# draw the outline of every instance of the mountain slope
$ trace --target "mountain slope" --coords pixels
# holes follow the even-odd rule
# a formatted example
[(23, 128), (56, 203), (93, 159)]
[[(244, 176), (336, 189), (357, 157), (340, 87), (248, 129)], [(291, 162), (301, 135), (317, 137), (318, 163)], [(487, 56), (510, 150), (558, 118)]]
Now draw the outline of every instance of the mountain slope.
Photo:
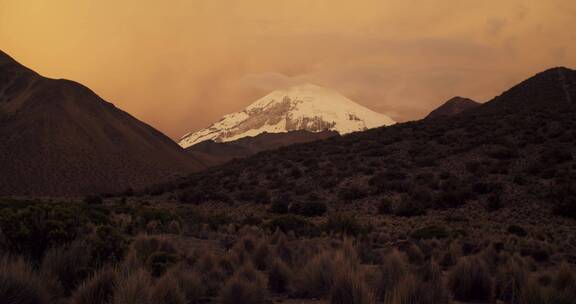
[(390, 211), (402, 215), (417, 215), (430, 209), (450, 209), (467, 205), (494, 210), (510, 207), (510, 213), (538, 221), (546, 219), (552, 213), (576, 218), (576, 102), (576, 71), (564, 68), (556, 68), (541, 73), (521, 83), (481, 106), (451, 117), (403, 123), (384, 128), (378, 128), (315, 142), (281, 148), (227, 164), (209, 171), (197, 173), (165, 187), (167, 197), (179, 197), (182, 203), (206, 203), (223, 202), (242, 211), (263, 212), (258, 206), (263, 202), (276, 202), (288, 204), (299, 202), (324, 202), (331, 212), (351, 212), (355, 214), (374, 214), (381, 201), (388, 202)]
[(481, 105), (481, 104), (473, 100), (466, 98), (458, 97), (454, 97), (443, 104), (431, 112), (429, 114), (425, 119), (430, 119), (455, 115), (463, 112), (477, 107)]
[(344, 134), (368, 129), (381, 126), (395, 124), (393, 120), (386, 116), (368, 109), (354, 102), (338, 93), (315, 85), (307, 84), (273, 92), (255, 102), (242, 111), (226, 115), (221, 120), (206, 128), (186, 135), (180, 140), (180, 145), (186, 148), (203, 141), (210, 140), (217, 142), (231, 141), (248, 136), (254, 136), (265, 132), (276, 133), (300, 130), (315, 132), (329, 130)]
[(4, 53), (0, 51), (0, 169), (0, 195), (42, 195), (59, 196), (78, 195), (125, 190), (130, 187), (135, 188), (158, 182), (177, 174), (199, 169), (203, 166), (188, 155), (175, 143), (161, 133), (110, 104), (82, 85), (68, 80), (57, 80), (45, 78), (22, 66)]
[(292, 131), (282, 133), (262, 133), (255, 136), (247, 136), (234, 141), (226, 142), (216, 142), (209, 140), (196, 144), (187, 148), (186, 151), (204, 164), (211, 166), (222, 164), (236, 158), (244, 158), (263, 151), (276, 149), (282, 147), (294, 144), (303, 143), (330, 138), (334, 136), (338, 136), (338, 132), (332, 131), (313, 132), (302, 130)]

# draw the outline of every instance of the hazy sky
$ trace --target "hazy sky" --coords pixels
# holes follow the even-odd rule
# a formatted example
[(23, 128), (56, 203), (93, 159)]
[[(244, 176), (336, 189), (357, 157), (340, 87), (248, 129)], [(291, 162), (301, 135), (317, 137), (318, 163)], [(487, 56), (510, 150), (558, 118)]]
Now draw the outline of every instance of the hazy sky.
[(251, 0), (0, 0), (0, 48), (31, 68), (48, 77), (73, 79), (87, 85), (105, 99), (156, 127), (175, 139), (189, 131), (205, 127), (227, 113), (239, 110), (275, 88), (308, 82), (332, 88), (368, 107), (402, 121), (420, 118), (448, 98), (459, 95), (485, 102), (518, 81), (546, 68), (561, 65), (576, 68), (576, 0)]

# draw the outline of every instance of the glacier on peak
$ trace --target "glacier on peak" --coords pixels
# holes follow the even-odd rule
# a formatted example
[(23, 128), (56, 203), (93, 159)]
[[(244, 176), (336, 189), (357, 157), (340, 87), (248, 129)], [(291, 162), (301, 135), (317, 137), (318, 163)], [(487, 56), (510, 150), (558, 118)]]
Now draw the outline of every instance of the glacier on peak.
[(241, 111), (225, 115), (218, 121), (204, 129), (184, 135), (179, 143), (182, 147), (186, 148), (206, 140), (212, 140), (216, 142), (224, 142), (236, 140), (248, 136), (255, 136), (264, 132), (273, 133), (279, 133), (300, 130), (315, 132), (330, 130), (343, 134), (394, 124), (393, 120), (387, 116), (373, 111), (349, 99), (335, 91), (311, 84), (306, 84), (275, 91), (259, 99)]

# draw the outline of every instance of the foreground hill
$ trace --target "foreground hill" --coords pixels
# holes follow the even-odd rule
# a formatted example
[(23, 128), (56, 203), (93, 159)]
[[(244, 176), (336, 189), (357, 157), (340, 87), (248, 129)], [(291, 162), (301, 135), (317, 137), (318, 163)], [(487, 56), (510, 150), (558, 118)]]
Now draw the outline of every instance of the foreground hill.
[(0, 195), (36, 195), (59, 196), (80, 195), (124, 190), (159, 182), (178, 173), (186, 173), (202, 167), (199, 163), (186, 154), (178, 145), (158, 131), (103, 100), (89, 89), (73, 81), (49, 79), (43, 77), (19, 64), (0, 50), (0, 169)]
[(297, 131), (293, 131), (281, 133), (262, 133), (258, 135), (244, 137), (234, 141), (226, 142), (216, 142), (212, 140), (205, 141), (186, 148), (186, 152), (193, 156), (204, 164), (210, 166), (219, 165), (235, 159), (245, 158), (260, 152), (268, 150), (272, 150), (293, 144), (309, 142), (328, 138), (339, 135), (334, 131), (311, 132), (303, 130)]
[(226, 115), (221, 119), (207, 128), (187, 134), (180, 140), (180, 145), (186, 148), (207, 140), (212, 140), (216, 142), (223, 142), (232, 141), (249, 136), (255, 136), (262, 133), (282, 133), (303, 130), (311, 132), (334, 131), (340, 134), (345, 134), (396, 123), (385, 115), (370, 110), (334, 91), (314, 85), (306, 84), (272, 92), (251, 104), (242, 111)]

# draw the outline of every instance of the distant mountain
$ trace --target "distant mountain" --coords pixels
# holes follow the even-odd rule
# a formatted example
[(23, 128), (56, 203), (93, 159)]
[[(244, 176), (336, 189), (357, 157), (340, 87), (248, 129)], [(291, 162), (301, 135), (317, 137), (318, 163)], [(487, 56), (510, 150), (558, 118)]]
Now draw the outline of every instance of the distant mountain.
[(304, 130), (292, 131), (282, 133), (262, 133), (255, 136), (247, 136), (234, 141), (226, 142), (216, 142), (212, 140), (208, 140), (194, 145), (187, 148), (186, 151), (204, 164), (211, 166), (223, 164), (233, 159), (244, 158), (263, 151), (275, 149), (293, 144), (302, 143), (325, 139), (340, 135), (335, 131), (330, 131), (312, 132)]
[(425, 119), (430, 119), (442, 117), (452, 116), (463, 112), (477, 107), (482, 104), (467, 98), (458, 97), (454, 97), (443, 104), (439, 107), (432, 111)]
[(306, 84), (282, 90), (275, 91), (258, 100), (242, 111), (226, 115), (220, 120), (207, 128), (187, 134), (180, 141), (180, 145), (186, 148), (207, 140), (211, 140), (215, 142), (227, 142), (250, 136), (254, 136), (265, 132), (270, 133), (279, 133), (300, 130), (315, 132), (331, 130), (343, 134), (394, 124), (393, 120), (386, 116), (373, 111), (362, 106), (334, 91), (314, 85)]
[(159, 182), (180, 173), (186, 173), (204, 167), (199, 162), (188, 155), (175, 143), (163, 134), (102, 99), (89, 89), (74, 81), (50, 79), (43, 77), (21, 65), (0, 50), (0, 195), (72, 196), (125, 190), (130, 187), (136, 188)]

